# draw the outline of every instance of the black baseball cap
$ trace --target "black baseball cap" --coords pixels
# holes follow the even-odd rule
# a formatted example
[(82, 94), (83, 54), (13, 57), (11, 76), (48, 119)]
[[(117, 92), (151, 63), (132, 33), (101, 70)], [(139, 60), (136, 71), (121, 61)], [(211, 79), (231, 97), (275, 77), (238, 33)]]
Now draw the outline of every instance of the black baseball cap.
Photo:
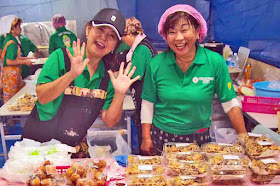
[(126, 24), (124, 16), (121, 14), (119, 10), (111, 8), (105, 8), (101, 10), (93, 17), (92, 24), (94, 26), (108, 26), (112, 28), (116, 33), (120, 41), (124, 33), (125, 26)]

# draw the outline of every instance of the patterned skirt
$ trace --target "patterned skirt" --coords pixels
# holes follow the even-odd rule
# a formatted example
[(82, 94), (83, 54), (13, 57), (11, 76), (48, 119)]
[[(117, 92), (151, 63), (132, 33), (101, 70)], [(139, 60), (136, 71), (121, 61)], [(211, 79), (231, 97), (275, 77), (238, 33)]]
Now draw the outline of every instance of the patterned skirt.
[(191, 143), (195, 142), (200, 146), (211, 141), (209, 134), (209, 128), (205, 128), (205, 130), (191, 134), (185, 135), (176, 135), (163, 131), (155, 126), (156, 125), (152, 125), (151, 134), (151, 136), (153, 144), (154, 155), (162, 155), (162, 154), (164, 143), (172, 142), (187, 143)]
[(2, 73), (2, 77), (3, 95), (3, 100), (5, 104), (11, 97), (12, 97), (24, 86), (24, 82), (22, 81), (21, 72), (21, 67), (19, 66), (7, 66), (3, 68)]

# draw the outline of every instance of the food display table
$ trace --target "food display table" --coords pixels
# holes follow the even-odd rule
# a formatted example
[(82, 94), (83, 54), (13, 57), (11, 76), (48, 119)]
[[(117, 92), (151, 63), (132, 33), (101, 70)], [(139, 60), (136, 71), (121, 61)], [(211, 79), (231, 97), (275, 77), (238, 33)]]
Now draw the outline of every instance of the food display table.
[[(2, 142), (4, 155), (6, 160), (7, 160), (8, 156), (7, 155), (7, 151), (6, 140), (16, 140), (21, 138), (21, 135), (5, 135), (4, 128), (4, 124), (8, 125), (7, 124), (7, 118), (10, 117), (15, 118), (21, 120), (25, 120), (28, 115), (29, 115), (31, 111), (9, 111), (8, 106), (16, 103), (17, 99), (27, 93), (31, 93), (29, 87), (25, 85), (22, 89), (3, 105), (0, 108), (0, 124), (1, 140)], [(123, 115), (125, 118), (127, 127), (128, 143), (131, 147), (131, 117), (135, 109), (133, 101), (130, 95), (126, 95), (123, 106)]]

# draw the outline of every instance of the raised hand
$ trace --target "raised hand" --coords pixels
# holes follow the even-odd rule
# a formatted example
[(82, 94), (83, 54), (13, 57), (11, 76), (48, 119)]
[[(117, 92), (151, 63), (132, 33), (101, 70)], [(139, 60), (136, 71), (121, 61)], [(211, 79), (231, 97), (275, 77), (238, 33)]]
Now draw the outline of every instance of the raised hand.
[(131, 64), (131, 63), (128, 64), (125, 70), (124, 69), (124, 62), (122, 62), (120, 66), (119, 72), (116, 78), (111, 70), (108, 71), (108, 72), (113, 86), (115, 90), (115, 93), (125, 94), (131, 85), (133, 83), (139, 79), (140, 77), (140, 75), (132, 79), (131, 79), (136, 69), (135, 65), (130, 72)]
[(74, 79), (75, 78), (81, 74), (90, 60), (87, 57), (84, 61), (83, 58), (85, 51), (85, 43), (82, 44), (82, 48), (80, 48), (80, 39), (78, 39), (76, 43), (76, 41), (73, 42), (73, 57), (72, 55), (68, 49), (66, 49), (66, 50), (71, 62), (71, 67), (69, 72), (73, 75)]

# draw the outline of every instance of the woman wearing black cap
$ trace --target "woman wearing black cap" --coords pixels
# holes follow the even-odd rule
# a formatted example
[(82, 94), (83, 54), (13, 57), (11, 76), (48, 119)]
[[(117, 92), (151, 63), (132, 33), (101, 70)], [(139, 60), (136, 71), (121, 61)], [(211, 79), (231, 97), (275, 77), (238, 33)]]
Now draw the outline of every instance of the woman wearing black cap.
[(139, 79), (139, 76), (132, 79), (131, 78), (136, 68), (134, 68), (129, 72), (131, 65), (129, 64), (125, 70), (122, 63), (118, 76), (114, 77), (113, 72), (106, 66), (108, 58), (104, 58), (115, 50), (120, 41), (124, 31), (125, 25), (125, 20), (121, 13), (115, 9), (106, 8), (97, 13), (87, 28), (87, 46), (84, 42), (80, 48), (80, 39), (73, 43), (73, 48), (59, 49), (53, 52), (46, 62), (38, 79), (36, 89), (38, 100), (26, 123), (23, 133), (23, 138), (27, 138), (42, 142), (48, 141), (53, 138), (59, 140), (63, 143), (73, 146), (77, 145), (85, 136), (88, 128), (91, 126), (101, 111), (103, 120), (109, 127), (113, 126), (121, 119), (122, 107), (126, 92), (132, 83)]

